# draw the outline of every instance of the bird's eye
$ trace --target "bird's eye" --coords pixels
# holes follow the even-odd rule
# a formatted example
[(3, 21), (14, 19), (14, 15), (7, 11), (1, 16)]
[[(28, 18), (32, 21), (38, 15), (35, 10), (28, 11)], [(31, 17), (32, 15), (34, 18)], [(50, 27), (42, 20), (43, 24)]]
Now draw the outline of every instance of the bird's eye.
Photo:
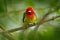
[(27, 11), (30, 12), (31, 12), (31, 10)]

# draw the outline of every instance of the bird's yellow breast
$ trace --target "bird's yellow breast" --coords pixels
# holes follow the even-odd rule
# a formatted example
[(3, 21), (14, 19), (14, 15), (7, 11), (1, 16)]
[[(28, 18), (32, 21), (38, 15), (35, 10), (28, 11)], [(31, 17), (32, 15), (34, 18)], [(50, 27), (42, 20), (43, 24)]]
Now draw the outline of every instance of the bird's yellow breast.
[(26, 16), (25, 17), (24, 22), (29, 23), (35, 23), (37, 19), (36, 18), (35, 14), (34, 16), (28, 16), (30, 17)]

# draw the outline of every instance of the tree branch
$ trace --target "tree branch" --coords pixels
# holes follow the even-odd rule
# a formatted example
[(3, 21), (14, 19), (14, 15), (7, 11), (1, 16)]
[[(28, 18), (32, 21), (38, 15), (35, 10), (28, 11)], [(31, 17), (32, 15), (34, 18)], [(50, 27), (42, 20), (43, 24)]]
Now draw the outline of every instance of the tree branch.
[[(29, 24), (26, 28), (26, 25), (21, 26), (21, 27), (9, 30), (0, 32), (0, 33), (9, 32), (9, 33), (14, 32), (20, 30), (26, 29), (33, 26), (38, 25), (36, 24)], [(36, 27), (38, 27), (42, 24), (46, 22), (51, 21), (55, 19), (60, 17), (60, 14), (59, 16), (53, 17), (47, 20), (45, 20), (39, 23), (40, 24)]]

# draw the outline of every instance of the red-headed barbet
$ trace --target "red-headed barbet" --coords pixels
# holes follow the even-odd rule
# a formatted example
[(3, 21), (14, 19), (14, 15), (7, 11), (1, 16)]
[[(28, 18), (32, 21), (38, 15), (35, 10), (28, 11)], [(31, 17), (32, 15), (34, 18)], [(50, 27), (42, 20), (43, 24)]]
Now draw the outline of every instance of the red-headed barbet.
[(31, 24), (36, 23), (37, 19), (37, 18), (34, 11), (32, 7), (27, 7), (25, 13), (24, 11), (23, 19), (23, 23)]

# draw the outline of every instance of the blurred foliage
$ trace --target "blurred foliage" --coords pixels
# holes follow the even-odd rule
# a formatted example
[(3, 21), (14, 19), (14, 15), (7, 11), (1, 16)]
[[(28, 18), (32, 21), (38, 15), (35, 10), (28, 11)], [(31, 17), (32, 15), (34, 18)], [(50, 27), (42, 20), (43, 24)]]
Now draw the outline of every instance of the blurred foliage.
[[(55, 12), (57, 16), (58, 15), (60, 15), (60, 0), (0, 0), (0, 24), (2, 24), (6, 30), (16, 28), (20, 26), (22, 26), (23, 22), (22, 23), (23, 14), (25, 10), (26, 7), (31, 6), (33, 7), (39, 19), (39, 17), (42, 17), (46, 12), (47, 14), (49, 7), (50, 9), (55, 11), (54, 14), (53, 13), (50, 17), (53, 15), (54, 17), (55, 15), (54, 16)], [(22, 31), (18, 31), (11, 34), (13, 34), (17, 37), (15, 38), (19, 38), (16, 40), (60, 40), (60, 18), (57, 18), (56, 21), (55, 19), (53, 23), (51, 22), (46, 23), (40, 26), (38, 30), (39, 31), (33, 31), (35, 30), (30, 28), (26, 30), (24, 34), (23, 33)], [(0, 40), (13, 40), (11, 39), (10, 38), (5, 36), (5, 35), (0, 34)]]

